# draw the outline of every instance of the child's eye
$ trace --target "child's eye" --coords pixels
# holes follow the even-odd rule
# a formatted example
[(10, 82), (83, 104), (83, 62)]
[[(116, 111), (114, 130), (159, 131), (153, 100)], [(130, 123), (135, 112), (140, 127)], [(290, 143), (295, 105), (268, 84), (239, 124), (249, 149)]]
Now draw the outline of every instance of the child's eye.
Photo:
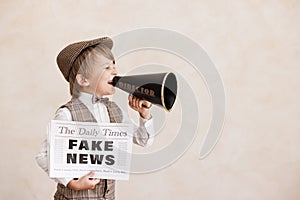
[(113, 63), (109, 65), (105, 68), (108, 69), (115, 69), (115, 65)]
[(105, 69), (115, 69), (115, 64), (114, 66), (115, 62), (116, 61), (112, 61), (112, 62), (106, 65)]

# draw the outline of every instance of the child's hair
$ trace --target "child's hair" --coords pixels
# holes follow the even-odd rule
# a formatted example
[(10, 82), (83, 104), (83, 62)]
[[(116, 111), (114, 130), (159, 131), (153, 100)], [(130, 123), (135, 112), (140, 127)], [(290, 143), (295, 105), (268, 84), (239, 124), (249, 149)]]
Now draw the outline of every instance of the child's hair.
[(70, 94), (74, 97), (78, 97), (79, 95), (80, 89), (81, 87), (78, 83), (76, 79), (76, 75), (81, 73), (84, 77), (88, 78), (93, 72), (93, 66), (95, 66), (95, 64), (100, 55), (101, 55), (115, 62), (114, 56), (109, 48), (102, 44), (97, 44), (99, 45), (89, 47), (82, 52), (80, 54), (76, 59), (73, 64), (70, 73), (69, 78)]

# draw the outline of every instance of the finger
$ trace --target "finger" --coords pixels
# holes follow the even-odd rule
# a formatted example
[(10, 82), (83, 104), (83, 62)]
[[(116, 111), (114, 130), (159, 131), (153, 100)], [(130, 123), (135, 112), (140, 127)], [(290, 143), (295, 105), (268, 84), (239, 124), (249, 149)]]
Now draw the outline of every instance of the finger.
[(133, 96), (130, 94), (128, 97), (129, 102), (128, 103), (130, 107), (133, 107)]
[(101, 179), (97, 178), (89, 178), (89, 183), (91, 184), (95, 184), (99, 183)]
[(138, 103), (138, 107), (141, 108), (142, 108), (143, 105), (145, 101), (141, 100), (139, 100)]
[(94, 173), (94, 171), (90, 171), (87, 175), (84, 176), (88, 177), (93, 177)]
[(102, 179), (94, 179), (93, 182), (95, 185), (99, 183), (101, 180)]
[(129, 94), (128, 96), (128, 100), (131, 101), (132, 101), (132, 94)]
[(96, 185), (100, 182), (100, 179), (94, 179), (96, 180), (92, 180), (88, 183), (90, 184), (90, 189), (94, 189)]
[(135, 108), (138, 108), (138, 105), (139, 99), (135, 97), (134, 100), (134, 104)]
[(136, 105), (136, 97), (134, 96), (132, 96), (132, 107), (134, 107), (135, 109)]

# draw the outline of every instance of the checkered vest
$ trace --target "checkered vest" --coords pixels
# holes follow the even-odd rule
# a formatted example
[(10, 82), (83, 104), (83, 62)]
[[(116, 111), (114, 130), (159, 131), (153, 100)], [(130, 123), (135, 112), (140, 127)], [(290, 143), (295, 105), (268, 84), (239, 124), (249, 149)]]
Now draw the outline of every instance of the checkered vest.
[[(59, 183), (57, 186), (57, 190), (54, 196), (54, 200), (85, 200), (89, 199), (110, 200), (115, 200), (115, 180), (101, 179), (100, 183), (96, 185), (93, 190), (81, 190), (79, 191), (73, 190)], [(61, 108), (65, 107), (69, 109), (73, 121), (88, 122), (97, 122), (93, 115), (83, 103), (77, 98), (72, 98), (69, 102), (61, 107)], [(121, 123), (123, 118), (121, 110), (114, 102), (108, 101), (106, 105), (110, 119), (110, 123)]]

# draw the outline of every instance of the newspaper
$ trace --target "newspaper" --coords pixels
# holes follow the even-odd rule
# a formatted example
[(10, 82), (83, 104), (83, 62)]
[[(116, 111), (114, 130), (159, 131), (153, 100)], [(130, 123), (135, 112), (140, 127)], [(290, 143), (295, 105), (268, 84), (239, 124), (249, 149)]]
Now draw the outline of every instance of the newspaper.
[(79, 122), (53, 120), (49, 123), (48, 130), (49, 174), (50, 178), (59, 178), (66, 177), (79, 178), (91, 171), (95, 171), (94, 178), (99, 178), (121, 180), (128, 180), (129, 178), (130, 165), (131, 161), (132, 139), (133, 128), (131, 124), (117, 123), (101, 123)]

